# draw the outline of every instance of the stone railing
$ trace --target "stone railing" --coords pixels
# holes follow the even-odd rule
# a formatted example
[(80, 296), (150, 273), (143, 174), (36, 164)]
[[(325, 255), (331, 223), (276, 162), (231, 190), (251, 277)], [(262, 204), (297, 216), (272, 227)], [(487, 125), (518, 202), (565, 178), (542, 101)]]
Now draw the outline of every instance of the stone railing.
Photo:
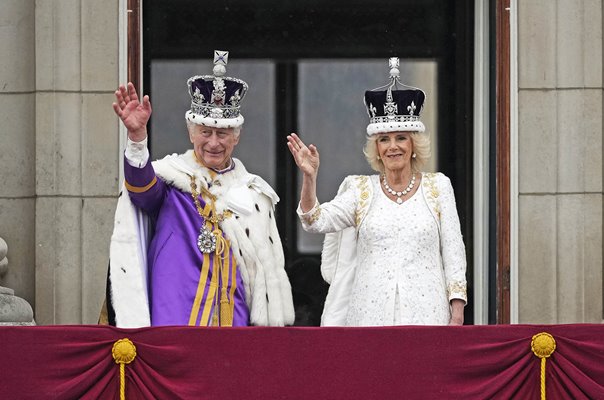
[[(32, 307), (27, 301), (14, 295), (14, 290), (1, 286), (0, 287), (0, 326), (13, 325), (35, 325)], [(7, 255), (8, 251), (8, 247), (5, 241), (0, 237), (0, 278), (3, 278), (7, 274), (8, 268), (8, 260)]]

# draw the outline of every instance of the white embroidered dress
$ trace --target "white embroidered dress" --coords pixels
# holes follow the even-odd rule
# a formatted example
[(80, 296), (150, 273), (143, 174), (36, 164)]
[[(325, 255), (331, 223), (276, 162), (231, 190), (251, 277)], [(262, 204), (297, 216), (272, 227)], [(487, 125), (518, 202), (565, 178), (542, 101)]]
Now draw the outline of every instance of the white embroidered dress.
[[(344, 182), (338, 195), (330, 202), (318, 205), (306, 213), (299, 212), (303, 226), (309, 232), (325, 233), (336, 232), (349, 227), (356, 227), (356, 241), (349, 245), (356, 246), (356, 263), (352, 285), (347, 290), (346, 312), (341, 324), (349, 326), (424, 325), (447, 325), (450, 318), (449, 301), (455, 297), (466, 301), (465, 254), (452, 188), (448, 179), (443, 174), (423, 174), (421, 186), (412, 197), (400, 205), (388, 198), (381, 189), (379, 176), (363, 177), (348, 177)], [(326, 309), (337, 300), (331, 292), (326, 302)], [(338, 282), (331, 282), (332, 289)], [(339, 275), (336, 270), (334, 280)]]

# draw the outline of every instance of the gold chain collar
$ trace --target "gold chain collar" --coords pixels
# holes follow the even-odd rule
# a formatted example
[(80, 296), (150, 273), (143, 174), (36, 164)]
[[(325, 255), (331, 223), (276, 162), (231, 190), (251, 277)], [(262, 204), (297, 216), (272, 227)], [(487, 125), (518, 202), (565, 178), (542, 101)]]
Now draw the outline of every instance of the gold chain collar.
[[(194, 176), (190, 176), (190, 180), (191, 194), (198, 213), (204, 220), (198, 239), (198, 246), (200, 251), (204, 254), (204, 258), (210, 256), (210, 253), (215, 252), (215, 268), (212, 278), (213, 282), (219, 275), (221, 280), (220, 293), (220, 302), (218, 296), (214, 296), (214, 309), (211, 326), (232, 326), (234, 314), (234, 292), (236, 285), (236, 264), (233, 265), (231, 298), (229, 299), (227, 295), (227, 287), (229, 279), (229, 264), (228, 260), (230, 248), (229, 242), (224, 238), (218, 223), (232, 216), (232, 211), (227, 209), (221, 213), (217, 213), (215, 204), (216, 200), (216, 196), (211, 193), (205, 188), (201, 187), (202, 195), (209, 200), (209, 207), (202, 208), (199, 199), (199, 194)], [(227, 262), (223, 262), (226, 258)], [(220, 313), (220, 320), (218, 316)]]
[[(199, 193), (193, 176), (190, 176), (190, 180), (191, 194), (198, 213), (204, 220), (212, 225), (211, 227), (202, 226), (200, 234), (200, 238), (205, 235), (206, 239), (210, 234), (214, 236), (214, 239), (210, 239), (215, 243), (215, 250), (217, 255), (221, 255), (228, 246), (228, 244), (222, 235), (222, 232), (218, 224), (219, 223), (232, 216), (232, 211), (227, 209), (221, 213), (218, 213), (215, 206), (216, 196), (211, 193), (206, 189), (202, 187), (202, 195), (209, 200), (210, 207), (202, 208), (199, 199)], [(205, 249), (200, 248), (200, 251), (205, 253), (213, 251), (212, 246)]]

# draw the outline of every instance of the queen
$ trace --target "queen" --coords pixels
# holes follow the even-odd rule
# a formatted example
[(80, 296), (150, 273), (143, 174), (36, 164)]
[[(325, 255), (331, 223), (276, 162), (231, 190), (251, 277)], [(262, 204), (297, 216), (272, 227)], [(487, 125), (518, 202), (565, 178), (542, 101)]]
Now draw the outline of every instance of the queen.
[(349, 176), (343, 181), (335, 198), (321, 205), (316, 198), (316, 183), (320, 161), (318, 148), (312, 144), (306, 145), (296, 133), (288, 135), (288, 146), (303, 177), (298, 214), (303, 227), (308, 232), (326, 234), (322, 255), (322, 273), (330, 285), (322, 318), (321, 325), (368, 326), (413, 325), (463, 325), (463, 309), (466, 303), (466, 258), (452, 185), (443, 173), (422, 173), (421, 168), (430, 156), (430, 141), (420, 117), (426, 94), (420, 89), (403, 85), (399, 80), (398, 58), (390, 58), (390, 82), (385, 86), (365, 92), (364, 100), (370, 118), (364, 150), (367, 161), (377, 174), (369, 176)]

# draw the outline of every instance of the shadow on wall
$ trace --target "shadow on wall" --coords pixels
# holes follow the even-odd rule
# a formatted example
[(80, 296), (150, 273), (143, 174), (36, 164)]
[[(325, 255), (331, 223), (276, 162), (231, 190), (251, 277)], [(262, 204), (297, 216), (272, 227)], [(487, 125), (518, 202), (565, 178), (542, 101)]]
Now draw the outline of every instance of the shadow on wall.
[(314, 258), (308, 257), (297, 259), (286, 268), (292, 287), (294, 306), (296, 312), (294, 326), (319, 326), (322, 312), (329, 285), (323, 279), (320, 272), (320, 261)]

